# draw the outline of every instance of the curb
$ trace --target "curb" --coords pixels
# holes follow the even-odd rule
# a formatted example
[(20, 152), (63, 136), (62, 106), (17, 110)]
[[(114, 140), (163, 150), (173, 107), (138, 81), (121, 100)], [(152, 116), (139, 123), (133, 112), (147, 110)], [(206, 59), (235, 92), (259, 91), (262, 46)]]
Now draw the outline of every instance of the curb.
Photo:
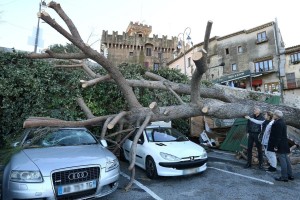
[(223, 162), (230, 163), (235, 165), (242, 166), (246, 164), (246, 161), (236, 159), (234, 154), (233, 153), (221, 152), (223, 151), (210, 150), (212, 151), (208, 151), (208, 161), (216, 162)]

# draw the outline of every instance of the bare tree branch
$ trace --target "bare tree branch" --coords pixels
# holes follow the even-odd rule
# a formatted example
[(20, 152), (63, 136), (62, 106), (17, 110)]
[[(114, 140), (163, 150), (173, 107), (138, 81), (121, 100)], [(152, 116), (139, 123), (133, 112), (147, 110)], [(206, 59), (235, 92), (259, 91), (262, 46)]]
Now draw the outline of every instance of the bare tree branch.
[(79, 81), (82, 83), (82, 88), (85, 88), (96, 84), (110, 79), (112, 77), (109, 75), (104, 75), (106, 76), (102, 76), (98, 78), (93, 79), (88, 81), (83, 80)]
[(108, 117), (104, 124), (102, 128), (101, 137), (100, 136), (101, 140), (105, 138), (105, 134), (106, 134), (109, 122), (112, 122), (110, 121), (114, 118), (113, 117), (109, 117), (109, 119)]
[(108, 129), (110, 129), (114, 128), (115, 124), (117, 124), (122, 118), (128, 114), (128, 112), (124, 111), (121, 112), (116, 116), (114, 118), (108, 125), (108, 127), (107, 125)]
[(88, 57), (85, 54), (81, 53), (52, 53), (51, 55), (47, 53), (40, 53), (42, 54), (35, 53), (31, 53), (26, 55), (27, 58), (36, 59), (45, 59), (49, 58), (64, 59), (84, 59)]
[(195, 61), (194, 62), (196, 66), (196, 68), (192, 76), (191, 85), (191, 102), (195, 104), (199, 102), (200, 98), (200, 83), (202, 76), (205, 72), (207, 69), (207, 53), (210, 34), (212, 25), (212, 21), (208, 21), (206, 29), (206, 31), (204, 39), (204, 50), (202, 50), (202, 56), (199, 60)]
[(151, 115), (148, 115), (145, 119), (143, 123), (139, 129), (133, 140), (130, 152), (131, 156), (131, 161), (130, 165), (128, 169), (131, 170), (134, 168), (136, 157), (136, 147), (138, 140), (143, 132), (143, 131), (146, 127), (150, 121), (151, 119)]
[(78, 104), (81, 108), (89, 120), (90, 119), (95, 117), (92, 113), (90, 109), (88, 108), (83, 99), (84, 98), (79, 97), (81, 98), (77, 98), (77, 100), (76, 100)]
[(81, 64), (73, 64), (71, 65), (56, 65), (53, 67), (62, 68), (80, 68), (84, 66)]

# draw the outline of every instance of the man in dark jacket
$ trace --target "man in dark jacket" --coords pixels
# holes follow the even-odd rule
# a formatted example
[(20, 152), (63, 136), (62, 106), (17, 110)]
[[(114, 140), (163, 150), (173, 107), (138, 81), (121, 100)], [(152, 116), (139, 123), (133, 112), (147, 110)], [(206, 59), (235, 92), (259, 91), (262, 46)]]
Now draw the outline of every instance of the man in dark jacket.
[[(261, 125), (255, 123), (249, 120), (248, 121), (246, 129), (248, 137), (248, 144), (247, 155), (248, 161), (246, 165), (245, 164), (245, 168), (250, 168), (252, 163), (252, 152), (254, 141), (257, 148), (258, 153), (259, 165), (259, 169), (263, 169), (263, 165), (262, 167), (263, 161), (262, 146), (260, 142), (259, 141), (258, 136), (261, 131)], [(260, 109), (257, 107), (254, 108), (254, 113), (252, 117), (254, 119), (263, 121), (264, 119), (263, 115), (261, 113)]]
[(287, 182), (289, 180), (294, 180), (293, 174), (290, 161), (288, 154), (290, 153), (290, 149), (288, 144), (287, 133), (287, 128), (285, 123), (283, 119), (282, 120), (283, 114), (280, 110), (275, 110), (273, 116), (274, 122), (271, 129), (268, 145), (268, 151), (276, 152), (277, 153), (281, 168), (281, 177), (277, 178), (274, 180)]

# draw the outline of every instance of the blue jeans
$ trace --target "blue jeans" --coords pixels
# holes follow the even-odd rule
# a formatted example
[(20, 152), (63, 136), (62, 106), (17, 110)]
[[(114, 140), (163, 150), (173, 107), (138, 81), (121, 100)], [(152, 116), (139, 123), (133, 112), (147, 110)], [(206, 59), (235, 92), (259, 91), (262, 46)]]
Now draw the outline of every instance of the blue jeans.
[(284, 179), (288, 179), (288, 176), (293, 176), (292, 169), (291, 165), (290, 160), (287, 154), (279, 154), (278, 152), (278, 158), (280, 163), (281, 169), (281, 177)]

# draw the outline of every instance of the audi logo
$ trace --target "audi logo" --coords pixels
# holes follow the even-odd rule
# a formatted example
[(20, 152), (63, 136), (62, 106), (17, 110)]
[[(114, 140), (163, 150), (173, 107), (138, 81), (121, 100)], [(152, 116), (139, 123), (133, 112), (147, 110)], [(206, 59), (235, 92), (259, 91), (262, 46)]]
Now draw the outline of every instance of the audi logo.
[(73, 180), (83, 178), (87, 178), (88, 174), (88, 172), (86, 171), (82, 171), (84, 172), (78, 172), (70, 173), (68, 176), (69, 180)]

